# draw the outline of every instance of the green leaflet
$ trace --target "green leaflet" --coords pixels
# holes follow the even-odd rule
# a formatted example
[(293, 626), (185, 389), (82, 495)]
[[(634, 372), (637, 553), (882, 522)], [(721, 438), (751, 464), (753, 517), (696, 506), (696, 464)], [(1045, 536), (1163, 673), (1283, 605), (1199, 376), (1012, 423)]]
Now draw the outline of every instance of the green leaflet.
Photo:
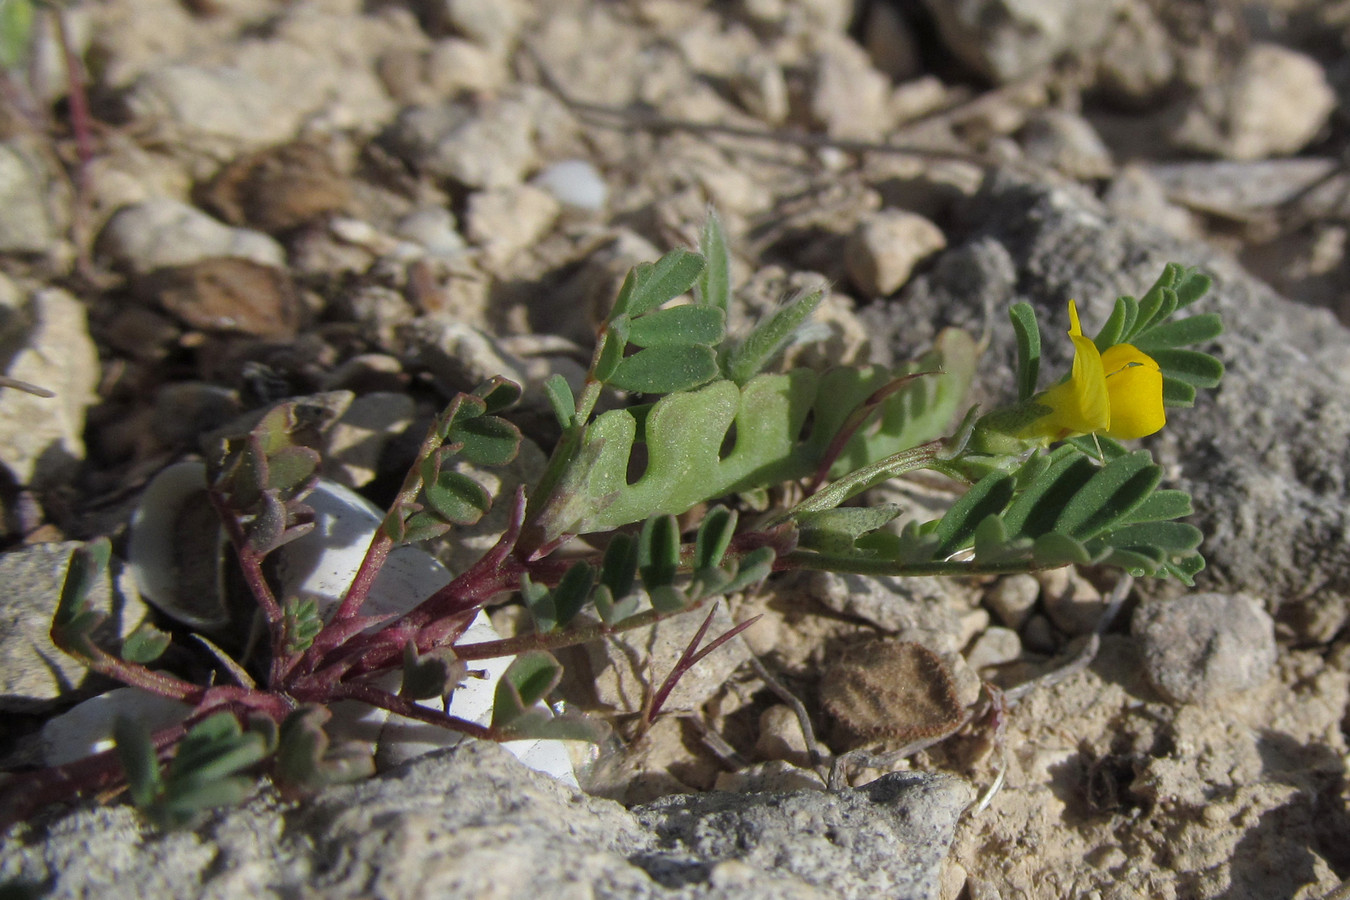
[(796, 554), (811, 567), (876, 574), (954, 574), (1019, 570), (1075, 564), (1109, 564), (1143, 575), (1173, 575), (1188, 584), (1204, 563), (1196, 552), (1203, 535), (1192, 525), (1171, 520), (1190, 513), (1190, 498), (1181, 491), (1156, 489), (1163, 473), (1146, 451), (1129, 452), (1100, 465), (1078, 450), (1065, 446), (1054, 452), (1047, 465), (1036, 458), (1024, 465), (1038, 474), (1025, 482), (1018, 473), (993, 472), (976, 483), (941, 519), (921, 524), (907, 523), (899, 537), (882, 532), (862, 536), (856, 546), (873, 552), (863, 556), (845, 546), (816, 547), (803, 539), (802, 550), (821, 549), (819, 556)]

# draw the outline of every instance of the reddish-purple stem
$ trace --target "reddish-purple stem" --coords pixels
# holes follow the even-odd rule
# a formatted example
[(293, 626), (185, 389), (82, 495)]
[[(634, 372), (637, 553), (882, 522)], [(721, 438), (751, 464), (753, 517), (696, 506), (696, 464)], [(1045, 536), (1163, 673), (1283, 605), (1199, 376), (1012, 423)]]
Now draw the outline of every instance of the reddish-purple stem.
[(92, 122), (81, 62), (72, 42), (64, 10), (55, 7), (52, 12), (68, 81), (68, 95), (71, 127), (76, 143), (78, 162), (74, 181), (76, 194), (73, 217), (73, 237), (79, 257), (79, 264), (86, 274), (93, 269), (89, 259), (90, 243), (86, 238), (90, 192), (89, 187), (89, 173), (94, 154)]
[[(111, 788), (124, 780), (124, 770), (114, 748), (72, 762), (16, 777), (0, 785), (0, 834), (16, 823), (26, 820), (44, 806), (71, 799), (77, 796)], [(162, 752), (182, 739), (188, 729), (186, 723), (158, 731), (152, 737), (152, 744), (157, 752)]]
[(657, 716), (680, 679), (697, 663), (754, 624), (762, 615), (757, 615), (737, 625), (713, 641), (706, 647), (701, 650), (697, 649), (713, 620), (717, 611), (714, 606), (683, 652), (662, 684), (649, 698), (644, 710), (640, 730), (645, 731)]
[(490, 740), (494, 738), (494, 732), (491, 728), (426, 707), (389, 692), (358, 682), (338, 685), (322, 700), (354, 699), (389, 711), (402, 716), (464, 733), (476, 737)]

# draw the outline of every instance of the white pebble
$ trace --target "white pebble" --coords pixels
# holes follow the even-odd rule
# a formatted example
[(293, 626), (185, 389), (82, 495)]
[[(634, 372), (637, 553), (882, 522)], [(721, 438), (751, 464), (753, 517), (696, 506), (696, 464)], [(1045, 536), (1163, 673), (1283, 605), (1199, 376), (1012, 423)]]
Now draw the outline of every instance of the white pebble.
[(592, 164), (584, 160), (571, 159), (560, 161), (548, 166), (535, 176), (532, 183), (553, 195), (563, 206), (589, 211), (598, 211), (604, 208), (607, 201), (607, 186), (601, 175)]

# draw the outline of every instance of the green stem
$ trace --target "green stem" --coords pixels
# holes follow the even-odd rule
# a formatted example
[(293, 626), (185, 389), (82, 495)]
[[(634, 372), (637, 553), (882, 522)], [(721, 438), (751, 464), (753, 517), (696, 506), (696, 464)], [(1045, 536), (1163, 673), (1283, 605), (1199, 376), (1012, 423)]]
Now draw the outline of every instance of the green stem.
[(1038, 565), (1029, 560), (982, 564), (975, 562), (953, 561), (901, 562), (892, 560), (864, 557), (836, 556), (805, 551), (793, 551), (780, 559), (779, 569), (802, 569), (874, 576), (992, 575), (1029, 573), (1059, 567)]

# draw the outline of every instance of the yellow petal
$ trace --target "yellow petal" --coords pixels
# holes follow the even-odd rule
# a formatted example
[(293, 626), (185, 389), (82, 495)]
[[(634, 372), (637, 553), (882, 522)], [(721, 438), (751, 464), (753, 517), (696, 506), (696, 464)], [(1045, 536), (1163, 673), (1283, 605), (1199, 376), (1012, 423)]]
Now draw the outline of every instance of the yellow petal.
[(1079, 317), (1075, 301), (1071, 299), (1068, 304), (1071, 326), (1068, 333), (1072, 337), (1077, 337), (1082, 335)]
[[(1052, 411), (1045, 424), (1048, 432), (1063, 432), (1083, 434), (1106, 429), (1110, 424), (1110, 401), (1102, 358), (1091, 339), (1070, 332), (1076, 350), (1069, 380), (1048, 389), (1037, 398), (1037, 402), (1049, 407)], [(1077, 319), (1075, 314), (1073, 318), (1076, 326)]]
[(1109, 425), (1101, 430), (1110, 437), (1121, 440), (1129, 440), (1153, 434), (1164, 426), (1166, 418), (1163, 402), (1163, 379), (1159, 365), (1150, 357), (1128, 343), (1110, 347), (1101, 357), (1109, 406)]

